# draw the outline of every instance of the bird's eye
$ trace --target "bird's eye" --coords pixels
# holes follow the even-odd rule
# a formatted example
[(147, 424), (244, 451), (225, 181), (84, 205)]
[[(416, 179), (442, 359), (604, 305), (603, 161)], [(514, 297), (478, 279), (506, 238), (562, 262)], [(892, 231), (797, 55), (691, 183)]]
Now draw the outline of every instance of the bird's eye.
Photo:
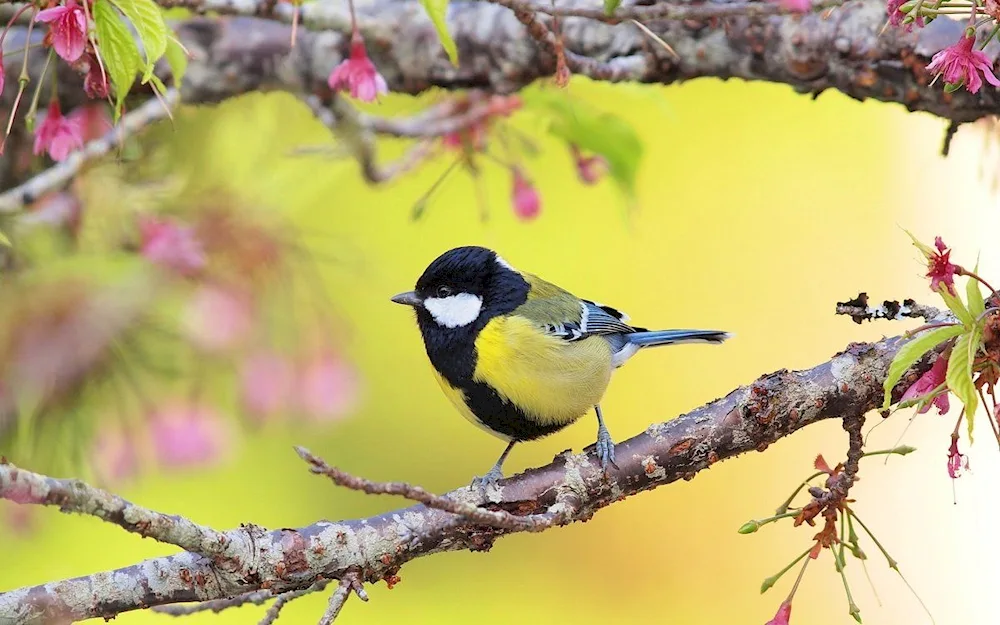
[(436, 293), (437, 298), (445, 298), (452, 295), (452, 289), (446, 285), (442, 285), (437, 288)]

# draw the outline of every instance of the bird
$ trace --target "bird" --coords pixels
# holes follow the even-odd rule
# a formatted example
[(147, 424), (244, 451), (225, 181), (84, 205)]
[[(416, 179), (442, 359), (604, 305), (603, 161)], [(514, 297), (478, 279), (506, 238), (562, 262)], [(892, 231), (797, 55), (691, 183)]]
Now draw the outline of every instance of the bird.
[(629, 317), (617, 309), (591, 300), (583, 299), (535, 275), (517, 270), (495, 251), (481, 246), (464, 246), (448, 250), (431, 262), (415, 283), (415, 289), (394, 295), (390, 301), (413, 308), (428, 358), (441, 389), (453, 405), (471, 423), (507, 442), (506, 448), (489, 471), (471, 482), (485, 490), (503, 478), (503, 465), (515, 444), (550, 436), (594, 410), (598, 426), (595, 452), (606, 475), (615, 464), (615, 445), (607, 427), (600, 405), (613, 372), (643, 348), (694, 342), (720, 344), (734, 335), (726, 331), (687, 329), (650, 330), (628, 324)]

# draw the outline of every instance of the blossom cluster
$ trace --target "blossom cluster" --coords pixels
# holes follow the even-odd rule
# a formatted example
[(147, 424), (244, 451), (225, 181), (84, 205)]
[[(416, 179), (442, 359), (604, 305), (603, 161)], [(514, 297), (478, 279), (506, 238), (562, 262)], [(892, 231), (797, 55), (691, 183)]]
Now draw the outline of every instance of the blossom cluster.
[(922, 0), (887, 0), (886, 8), (889, 26), (911, 30), (914, 26), (921, 28), (934, 19), (944, 16), (968, 14), (968, 24), (957, 42), (935, 54), (926, 69), (936, 77), (943, 77), (945, 89), (950, 92), (963, 87), (974, 95), (982, 88), (984, 80), (994, 87), (1000, 87), (1000, 80), (993, 71), (993, 61), (982, 51), (997, 34), (998, 28), (993, 28), (977, 42), (977, 30), (982, 26), (996, 22), (1000, 17), (1000, 5), (994, 0), (988, 0), (984, 3), (977, 1), (970, 3), (960, 0), (945, 0), (941, 2), (926, 2)]

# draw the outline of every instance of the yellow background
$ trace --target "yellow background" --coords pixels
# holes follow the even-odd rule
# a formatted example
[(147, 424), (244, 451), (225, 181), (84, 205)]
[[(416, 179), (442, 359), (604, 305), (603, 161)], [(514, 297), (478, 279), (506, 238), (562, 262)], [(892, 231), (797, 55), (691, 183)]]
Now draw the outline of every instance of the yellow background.
[[(508, 176), (492, 167), (488, 179), (491, 220), (480, 223), (473, 186), (462, 173), (446, 185), (417, 224), (408, 219), (412, 203), (446, 166), (441, 160), (379, 190), (364, 186), (353, 163), (286, 157), (292, 147), (329, 141), (329, 133), (288, 95), (256, 96), (224, 106), (204, 143), (218, 174), (264, 205), (290, 210), (325, 257), (320, 269), (343, 324), (346, 350), (363, 374), (362, 406), (353, 416), (324, 428), (275, 425), (245, 437), (233, 461), (213, 470), (146, 476), (120, 489), (129, 500), (223, 529), (250, 521), (270, 528), (373, 514), (406, 504), (402, 500), (349, 493), (309, 474), (290, 447), (302, 443), (335, 465), (373, 479), (408, 480), (439, 492), (461, 485), (491, 466), (503, 444), (470, 426), (449, 406), (433, 380), (411, 313), (387, 300), (410, 287), (427, 263), (449, 247), (466, 244), (491, 245), (512, 262), (584, 296), (621, 307), (641, 326), (724, 328), (737, 336), (722, 347), (690, 346), (645, 352), (616, 375), (602, 406), (617, 441), (709, 401), (776, 368), (807, 368), (826, 360), (851, 341), (874, 340), (916, 325), (884, 322), (859, 326), (832, 313), (836, 302), (866, 291), (875, 299), (912, 297), (933, 304), (916, 251), (900, 228), (906, 227), (927, 243), (938, 233), (956, 249), (955, 260), (971, 266), (982, 249), (981, 273), (999, 282), (997, 199), (988, 188), (998, 162), (984, 156), (981, 131), (961, 131), (949, 159), (938, 157), (944, 122), (891, 105), (860, 103), (827, 91), (816, 102), (783, 86), (702, 80), (672, 87), (623, 88), (575, 83), (571, 88), (600, 105), (619, 101), (621, 115), (640, 128), (647, 149), (638, 180), (638, 210), (627, 219), (616, 189), (607, 181), (594, 189), (577, 184), (567, 150), (548, 139), (528, 170), (542, 192), (542, 215), (534, 223), (519, 223), (509, 209)], [(841, 458), (846, 440), (838, 422), (809, 428), (761, 453), (722, 463), (696, 477), (616, 504), (583, 525), (503, 539), (488, 554), (448, 553), (407, 563), (394, 590), (375, 584), (369, 604), (351, 600), (339, 620), (352, 623), (765, 623), (789, 590), (794, 572), (762, 597), (759, 584), (807, 547), (814, 531), (781, 523), (744, 537), (735, 530), (748, 519), (768, 516), (822, 453), (833, 463)], [(854, 508), (887, 546), (940, 625), (994, 623), (995, 581), (1000, 575), (994, 479), (1000, 466), (985, 422), (970, 455), (973, 471), (956, 482), (957, 506), (944, 465), (954, 416), (919, 416), (903, 440), (919, 450), (906, 458), (864, 460)], [(0, 535), (0, 590), (114, 568), (175, 550), (87, 518), (67, 516), (45, 509), (34, 535)], [(865, 623), (906, 624), (930, 621), (870, 542), (864, 543), (880, 607), (855, 560), (847, 568)], [(818, 625), (851, 623), (839, 578), (827, 553), (809, 567), (793, 606), (792, 623)], [(505, 467), (509, 473), (548, 461), (559, 451), (591, 444), (596, 428), (589, 418), (559, 434), (515, 450)], [(317, 595), (289, 604), (281, 623), (315, 623), (327, 599)], [(187, 618), (189, 623), (255, 623), (264, 608), (248, 608)], [(870, 450), (893, 445), (910, 415), (900, 413), (870, 435)], [(168, 623), (171, 617), (139, 612), (117, 617), (121, 625)], [(415, 103), (389, 100), (392, 110), (416, 110)]]

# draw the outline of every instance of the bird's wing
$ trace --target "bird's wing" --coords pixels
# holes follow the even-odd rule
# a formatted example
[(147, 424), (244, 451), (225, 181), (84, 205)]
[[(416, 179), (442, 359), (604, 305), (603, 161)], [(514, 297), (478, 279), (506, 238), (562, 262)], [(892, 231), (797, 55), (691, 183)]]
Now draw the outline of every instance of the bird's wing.
[(628, 319), (627, 315), (611, 307), (588, 300), (583, 300), (560, 288), (533, 275), (525, 274), (525, 278), (531, 287), (526, 302), (516, 309), (513, 314), (528, 318), (535, 322), (549, 334), (571, 341), (579, 340), (589, 336), (629, 333), (639, 330), (626, 323)]

